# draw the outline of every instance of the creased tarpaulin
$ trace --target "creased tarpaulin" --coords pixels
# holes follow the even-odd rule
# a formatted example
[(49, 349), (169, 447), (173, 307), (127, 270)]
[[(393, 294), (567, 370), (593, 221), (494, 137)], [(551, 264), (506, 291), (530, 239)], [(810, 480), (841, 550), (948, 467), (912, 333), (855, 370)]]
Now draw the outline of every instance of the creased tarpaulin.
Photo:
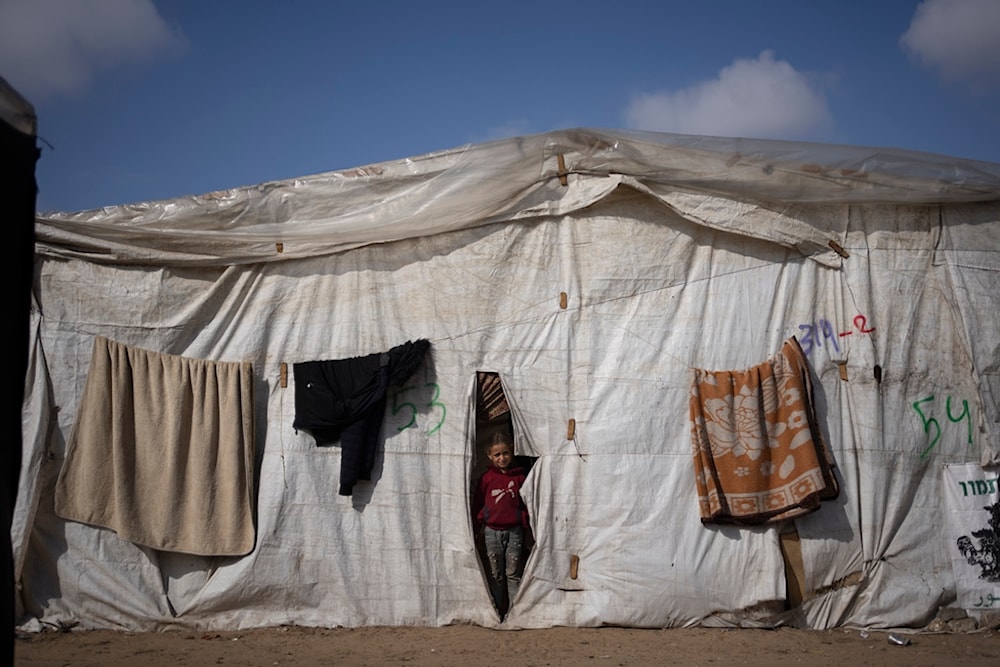
[[(480, 625), (491, 628), (748, 626), (917, 628), (956, 599), (956, 581), (942, 541), (941, 467), (946, 463), (1000, 462), (1000, 326), (1000, 165), (891, 149), (583, 130), (508, 139), (345, 170), (219, 192), (38, 217), (31, 355), (37, 371), (23, 410), (25, 465), (15, 518), (24, 631), (78, 623), (78, 629), (235, 631), (271, 626), (348, 627)], [(157, 350), (210, 359), (252, 361), (254, 370), (256, 547), (250, 556), (212, 564), (176, 558), (156, 563), (111, 532), (65, 521), (53, 514), (49, 452), (61, 461), (79, 406), (94, 333)], [(772, 357), (794, 333), (806, 352), (823, 434), (836, 460), (840, 497), (797, 522), (805, 599), (790, 615), (768, 613), (788, 592), (773, 524), (734, 532), (701, 524), (692, 472), (689, 368), (743, 369)], [(336, 496), (341, 450), (316, 450), (312, 436), (292, 430), (294, 388), (280, 383), (283, 363), (378, 353), (415, 336), (432, 340), (433, 368), (418, 368), (395, 407), (390, 387), (372, 484), (358, 484), (354, 501)], [(537, 458), (523, 490), (537, 537), (517, 600), (501, 624), (486, 586), (469, 519), (470, 473), (483, 458), (475, 446), (477, 371), (499, 372), (520, 452)], [(577, 580), (568, 573), (572, 555), (580, 557)]]
[(253, 433), (252, 370), (249, 362), (216, 362), (181, 357), (130, 347), (100, 336), (95, 339), (89, 372), (55, 491), (55, 511), (63, 518), (111, 529), (126, 540), (157, 549), (200, 555), (244, 555), (253, 550), (255, 538), (252, 491)]
[(812, 399), (812, 389), (806, 360), (798, 341), (793, 337), (785, 341), (780, 352), (769, 360), (743, 371), (709, 371), (692, 368), (690, 407), (695, 474), (702, 523), (758, 524), (797, 517), (818, 509), (821, 500), (835, 499), (840, 491), (832, 471), (833, 463), (818, 427)]
[(389, 386), (399, 386), (406, 382), (418, 368), (430, 346), (429, 340), (419, 339), (392, 348), (387, 352), (335, 360), (298, 362), (293, 365), (296, 391), (295, 399), (296, 413), (292, 428), (308, 431), (315, 439), (317, 446), (331, 445), (339, 441), (341, 445), (341, 466), (338, 495), (352, 496), (354, 485), (360, 480), (370, 480), (386, 403), (386, 393)]

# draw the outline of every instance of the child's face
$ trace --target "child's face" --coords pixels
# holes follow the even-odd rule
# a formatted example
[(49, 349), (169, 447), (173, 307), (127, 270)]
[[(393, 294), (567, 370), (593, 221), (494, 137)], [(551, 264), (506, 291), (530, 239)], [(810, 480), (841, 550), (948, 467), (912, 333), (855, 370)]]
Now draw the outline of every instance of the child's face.
[(495, 444), (490, 447), (487, 453), (488, 458), (494, 466), (502, 470), (507, 469), (511, 464), (513, 460), (513, 452), (511, 447), (506, 444)]

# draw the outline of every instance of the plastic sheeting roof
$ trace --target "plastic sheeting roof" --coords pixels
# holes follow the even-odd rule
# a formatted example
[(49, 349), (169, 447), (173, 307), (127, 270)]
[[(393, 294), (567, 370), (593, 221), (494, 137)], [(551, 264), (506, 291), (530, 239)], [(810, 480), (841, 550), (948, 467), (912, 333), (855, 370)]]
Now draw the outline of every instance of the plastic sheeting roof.
[[(520, 220), (565, 213), (591, 205), (623, 182), (655, 194), (683, 189), (692, 195), (682, 207), (710, 208), (713, 200), (733, 200), (753, 204), (893, 203), (932, 204), (996, 200), (1000, 191), (1000, 165), (911, 151), (777, 141), (580, 129), (513, 138), (352, 169), (181, 198), (116, 206), (75, 213), (52, 213), (40, 217), (39, 240), (54, 253), (97, 261), (140, 263), (151, 261), (203, 265), (271, 261), (336, 252), (361, 245), (430, 235), (500, 221)], [(560, 179), (574, 175), (587, 176), (587, 190), (560, 187)], [(281, 255), (274, 253), (274, 243), (284, 244)]]

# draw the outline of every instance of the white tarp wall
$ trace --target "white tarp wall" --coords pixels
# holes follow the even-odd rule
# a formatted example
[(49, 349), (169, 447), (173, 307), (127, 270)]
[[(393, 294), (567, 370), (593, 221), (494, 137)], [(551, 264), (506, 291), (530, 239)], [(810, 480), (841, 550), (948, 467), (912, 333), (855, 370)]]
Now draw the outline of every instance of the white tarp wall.
[[(688, 416), (688, 368), (740, 369), (770, 358), (790, 335), (799, 336), (815, 376), (818, 413), (841, 478), (841, 497), (793, 524), (800, 537), (807, 599), (787, 620), (813, 629), (855, 624), (876, 627), (921, 626), (957, 598), (951, 542), (944, 537), (943, 466), (967, 462), (988, 469), (1000, 460), (1000, 329), (1000, 165), (884, 150), (580, 130), (513, 139), (353, 170), (190, 198), (39, 218), (32, 364), (24, 409), (25, 457), (14, 534), (25, 627), (237, 629), (283, 624), (312, 626), (498, 624), (474, 549), (469, 503), (475, 373), (498, 371), (512, 405), (520, 453), (538, 457), (524, 490), (537, 542), (505, 627), (618, 625), (656, 627), (752, 623), (752, 611), (787, 596), (778, 527), (708, 527), (699, 522)], [(125, 542), (112, 532), (58, 518), (51, 495), (98, 335), (141, 348), (200, 359), (253, 362), (258, 472), (256, 548), (244, 558), (211, 558), (157, 552)], [(375, 480), (338, 497), (339, 447), (317, 448), (310, 435), (294, 431), (293, 363), (375, 353), (418, 337), (432, 341), (432, 354), (402, 395), (389, 395)], [(579, 556), (579, 575), (570, 579), (570, 556)]]

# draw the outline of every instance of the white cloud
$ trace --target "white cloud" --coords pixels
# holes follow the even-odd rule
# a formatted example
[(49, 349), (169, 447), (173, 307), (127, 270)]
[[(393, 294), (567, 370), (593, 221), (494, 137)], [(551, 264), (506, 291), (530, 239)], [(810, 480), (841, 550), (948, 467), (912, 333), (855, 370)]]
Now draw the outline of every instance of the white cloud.
[(98, 70), (149, 59), (158, 55), (183, 49), (184, 39), (164, 21), (150, 0), (3, 0), (0, 4), (0, 74), (28, 98), (80, 92), (86, 89)]
[(948, 79), (959, 80), (981, 86), (1000, 81), (1000, 0), (926, 0), (917, 7), (908, 30), (900, 38), (900, 45), (925, 66), (937, 70)]
[(832, 118), (821, 90), (803, 74), (784, 61), (775, 60), (772, 51), (763, 51), (756, 60), (738, 59), (720, 71), (717, 78), (682, 90), (657, 92), (635, 96), (625, 112), (626, 122), (631, 128), (688, 134), (785, 139), (823, 139), (832, 127)]

